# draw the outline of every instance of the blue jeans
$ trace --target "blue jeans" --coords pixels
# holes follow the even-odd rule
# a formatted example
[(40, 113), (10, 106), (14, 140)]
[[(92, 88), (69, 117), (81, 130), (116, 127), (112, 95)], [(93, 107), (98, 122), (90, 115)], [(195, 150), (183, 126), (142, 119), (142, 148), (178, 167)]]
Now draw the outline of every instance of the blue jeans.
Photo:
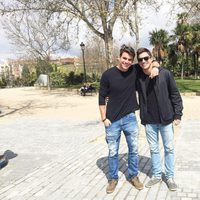
[(119, 120), (114, 122), (106, 128), (106, 141), (108, 145), (109, 153), (108, 157), (109, 173), (109, 179), (118, 179), (118, 153), (120, 141), (121, 134), (121, 130), (124, 133), (128, 147), (128, 171), (130, 180), (133, 177), (137, 176), (138, 172), (138, 126), (135, 114), (134, 113), (130, 113)]
[(149, 124), (145, 125), (146, 134), (148, 143), (149, 143), (151, 156), (152, 168), (152, 175), (158, 178), (161, 178), (162, 174), (162, 164), (160, 155), (159, 142), (159, 131), (161, 135), (164, 148), (164, 152), (165, 170), (165, 175), (167, 179), (175, 177), (174, 176), (174, 148), (173, 139), (174, 135), (173, 124), (171, 123), (167, 125), (157, 124)]

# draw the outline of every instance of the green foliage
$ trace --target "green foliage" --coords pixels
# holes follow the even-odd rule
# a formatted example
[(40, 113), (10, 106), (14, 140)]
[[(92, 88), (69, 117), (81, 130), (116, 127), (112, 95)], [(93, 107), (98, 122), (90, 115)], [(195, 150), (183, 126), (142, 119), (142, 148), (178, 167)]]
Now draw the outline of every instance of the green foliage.
[(193, 79), (189, 80), (189, 79), (184, 80), (180, 79), (176, 79), (176, 83), (178, 88), (180, 92), (200, 92), (200, 80), (191, 80)]
[(14, 81), (14, 86), (18, 87), (23, 86), (23, 80), (19, 77), (17, 77)]
[(10, 82), (9, 79), (9, 68), (7, 67), (6, 66), (5, 71), (3, 71), (2, 75), (0, 77), (0, 87), (5, 87), (10, 84), (8, 83)]
[(91, 76), (87, 76), (88, 83), (89, 82), (95, 82), (93, 81), (97, 82), (95, 81), (100, 81), (100, 78), (97, 74), (93, 73), (92, 72)]
[(36, 69), (36, 73), (38, 77), (40, 74), (48, 74), (52, 72), (53, 72), (53, 66), (50, 64), (51, 63), (45, 60), (43, 60), (39, 58), (37, 60)]
[(29, 77), (30, 76), (30, 72), (28, 66), (25, 65), (22, 70), (22, 77), (25, 78)]
[(62, 73), (58, 71), (56, 71), (51, 73), (50, 74), (50, 78), (51, 86), (56, 87), (64, 87), (65, 85), (65, 80), (66, 74)]
[(100, 82), (98, 81), (93, 82), (91, 83), (93, 87), (97, 88), (96, 89), (96, 91), (98, 91), (100, 87)]
[(154, 45), (154, 47), (152, 53), (155, 58), (156, 58), (159, 63), (163, 62), (166, 57), (167, 57), (166, 54), (168, 44), (170, 39), (168, 35), (168, 32), (162, 29), (158, 30), (156, 28), (156, 30), (149, 33), (150, 35), (150, 44)]
[(67, 85), (74, 85), (82, 83), (84, 79), (83, 73), (77, 74), (77, 75), (72, 71), (71, 71), (68, 76), (66, 76), (65, 80)]
[[(187, 21), (188, 17), (188, 13), (182, 13), (177, 15), (177, 24), (174, 30), (174, 35), (169, 36), (170, 42), (168, 45), (167, 52), (167, 59), (164, 60), (163, 66), (173, 71), (174, 75), (177, 76), (182, 77), (182, 79), (186, 77), (187, 78), (192, 76), (196, 78), (200, 75), (199, 59), (200, 49), (200, 25), (199, 23), (193, 24), (189, 24)], [(156, 45), (156, 39), (157, 39), (159, 43), (158, 35), (154, 32), (153, 31), (151, 35), (152, 37), (154, 33), (155, 38), (150, 38), (155, 40), (151, 41), (152, 43), (153, 41)], [(164, 43), (165, 39), (160, 37), (160, 43)], [(159, 61), (159, 56), (158, 59)]]
[(150, 35), (150, 44), (154, 45), (161, 48), (166, 48), (168, 44), (169, 40), (168, 32), (167, 31), (162, 29), (158, 30), (157, 29), (149, 33)]
[(8, 78), (7, 80), (5, 76), (2, 76), (0, 79), (0, 87), (3, 88), (1, 87), (6, 87), (8, 83)]
[[(83, 73), (77, 74), (76, 74), (72, 71), (67, 74), (61, 71), (56, 71), (58, 72), (54, 72), (50, 73), (50, 77), (51, 87), (67, 87), (80, 88), (82, 85), (84, 81), (84, 77)], [(93, 82), (96, 81), (97, 77), (94, 75), (91, 77), (87, 75), (87, 79), (89, 83), (96, 84)], [(93, 85), (95, 86), (97, 85)]]
[(33, 72), (33, 73), (28, 72), (30, 71), (26, 71), (27, 69), (25, 71), (23, 74), (22, 78), (20, 78), (16, 79), (14, 83), (15, 83), (15, 85), (31, 86), (33, 86), (37, 79), (36, 75), (37, 74)]
[(53, 64), (52, 67), (53, 67), (53, 71), (56, 72), (58, 71), (58, 65), (57, 64)]
[(37, 78), (36, 75), (36, 73), (32, 72), (31, 74), (30, 71), (27, 65), (24, 65), (23, 69), (22, 70), (22, 76), (21, 78), (17, 78), (14, 82), (14, 84), (18, 86), (18, 85), (29, 86), (33, 86)]

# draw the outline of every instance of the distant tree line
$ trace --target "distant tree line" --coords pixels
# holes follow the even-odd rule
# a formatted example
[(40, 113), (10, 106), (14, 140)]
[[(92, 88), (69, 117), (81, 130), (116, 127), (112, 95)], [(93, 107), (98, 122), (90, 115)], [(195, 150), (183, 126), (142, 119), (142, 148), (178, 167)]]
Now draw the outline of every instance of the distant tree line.
[[(30, 86), (34, 86), (40, 74), (46, 74), (49, 76), (50, 82), (50, 87), (64, 87), (77, 86), (78, 87), (83, 84), (84, 80), (84, 76), (83, 75), (82, 70), (76, 71), (78, 72), (73, 71), (69, 71), (68, 67), (70, 68), (70, 66), (63, 66), (59, 66), (55, 64), (47, 63), (43, 60), (39, 60), (35, 63), (29, 64), (30, 65), (24, 64), (23, 66), (21, 74), (19, 77), (15, 78), (13, 74), (9, 72), (8, 68), (1, 74), (0, 79), (0, 87), (15, 87)], [(89, 73), (88, 72), (87, 77), (88, 82), (94, 82), (99, 81), (99, 77), (95, 74), (93, 73)]]
[(188, 13), (182, 13), (177, 15), (177, 23), (175, 28), (173, 31), (173, 35), (169, 35), (167, 31), (163, 30), (163, 29), (150, 32), (150, 43), (154, 46), (153, 51), (154, 56), (159, 62), (164, 64), (164, 66), (168, 68), (174, 72), (175, 76), (179, 76), (183, 79), (184, 77), (188, 77), (199, 78), (200, 74), (200, 69), (199, 65), (200, 61), (200, 23), (189, 23), (189, 17)]
[[(97, 80), (104, 70), (114, 65), (118, 55), (114, 41), (114, 26), (120, 25), (122, 33), (127, 30), (133, 38), (133, 45), (136, 50), (139, 46), (140, 36), (139, 31), (141, 26), (144, 25), (140, 14), (139, 9), (146, 9), (150, 6), (155, 8), (155, 10), (159, 10), (159, 1), (153, 0), (101, 0), (97, 1), (79, 0), (72, 1), (66, 0), (46, 0), (42, 1), (38, 0), (16, 0), (10, 1), (4, 0), (0, 0), (0, 12), (4, 21), (4, 27), (11, 42), (16, 45), (26, 57), (37, 60), (37, 65), (35, 74), (36, 76), (42, 72), (51, 76), (54, 83), (58, 85), (63, 85), (62, 81), (66, 82), (66, 78), (56, 82), (55, 77), (59, 78), (59, 73), (64, 73), (55, 70), (53, 66), (51, 66), (50, 61), (51, 56), (62, 50), (68, 50), (71, 44), (77, 44), (80, 33), (80, 27), (85, 25), (93, 34), (90, 38), (91, 42), (86, 45), (85, 53), (87, 74), (88, 76)], [(177, 15), (177, 23), (172, 35), (169, 35), (166, 30), (155, 30), (150, 33), (150, 43), (154, 46), (153, 50), (153, 54), (156, 59), (174, 72), (175, 76), (188, 77), (192, 76), (195, 78), (199, 78), (199, 54), (200, 44), (199, 33), (200, 9), (198, 1), (190, 0), (179, 0), (172, 3), (174, 8), (177, 6), (183, 8), (186, 12)], [(74, 68), (74, 82), (81, 79), (81, 77), (77, 78), (82, 72), (78, 72)], [(29, 83), (35, 77), (32, 74)]]

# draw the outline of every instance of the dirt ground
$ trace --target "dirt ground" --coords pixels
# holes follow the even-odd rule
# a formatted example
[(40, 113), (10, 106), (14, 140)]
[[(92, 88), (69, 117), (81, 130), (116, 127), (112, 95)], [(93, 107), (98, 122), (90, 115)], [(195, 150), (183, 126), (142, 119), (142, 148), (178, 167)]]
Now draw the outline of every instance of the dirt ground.
[[(0, 109), (2, 112), (0, 121), (2, 122), (5, 120), (12, 120), (19, 117), (24, 116), (38, 118), (54, 118), (59, 119), (89, 121), (100, 120), (98, 105), (98, 95), (94, 94), (91, 96), (81, 96), (75, 91), (70, 91), (62, 89), (53, 90), (49, 91), (45, 90), (37, 89), (33, 87), (28, 87), (26, 88), (16, 88), (0, 89)], [(183, 120), (200, 120), (200, 96), (196, 96), (188, 94), (182, 95), (184, 107), (183, 116)]]
[[(98, 94), (94, 94), (91, 96), (86, 96), (84, 97), (79, 95), (76, 90), (72, 91), (61, 89), (53, 90), (49, 91), (45, 90), (40, 90), (33, 87), (26, 88), (16, 88), (0, 89), (0, 109), (2, 112), (0, 115), (0, 124), (7, 123), (11, 122), (21, 117), (26, 118), (46, 120), (66, 120), (66, 123), (73, 122), (77, 123), (82, 122), (88, 122), (95, 121), (100, 121), (100, 116), (98, 106)], [(196, 96), (193, 94), (185, 94), (187, 95), (182, 95), (184, 108), (182, 120), (200, 120), (200, 96)], [(138, 123), (140, 132), (139, 136), (139, 140), (140, 144), (145, 143), (146, 139), (144, 128), (140, 123)], [(180, 136), (182, 124), (174, 127), (175, 133), (174, 137), (175, 141)], [(98, 138), (101, 142), (104, 141), (104, 132), (102, 132), (102, 137)], [(139, 112), (137, 110), (136, 114), (139, 121)], [(124, 136), (122, 136), (122, 142), (125, 142)]]

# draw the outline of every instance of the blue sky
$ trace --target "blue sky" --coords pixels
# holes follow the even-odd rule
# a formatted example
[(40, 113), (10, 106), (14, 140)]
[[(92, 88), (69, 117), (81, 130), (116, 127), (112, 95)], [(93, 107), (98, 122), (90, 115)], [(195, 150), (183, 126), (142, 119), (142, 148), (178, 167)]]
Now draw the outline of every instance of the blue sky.
[[(144, 24), (141, 30), (140, 31), (140, 37), (141, 41), (140, 46), (142, 47), (146, 47), (151, 48), (150, 44), (149, 43), (149, 32), (156, 29), (164, 29), (170, 31), (175, 27), (175, 23), (176, 21), (169, 12), (170, 8), (168, 4), (164, 3), (158, 13), (152, 10), (148, 9), (143, 9), (142, 12), (142, 16), (145, 16), (145, 19), (143, 19), (143, 24)], [(8, 40), (6, 37), (1, 25), (0, 26), (0, 62), (8, 58), (15, 58), (15, 52), (16, 54), (14, 47), (10, 45)], [(133, 41), (132, 38), (131, 38), (126, 35), (121, 40), (121, 33), (116, 31), (113, 36), (117, 39), (119, 45)], [(71, 56), (79, 56), (80, 54), (80, 49), (79, 44), (72, 46), (71, 50), (69, 50), (68, 55)], [(80, 41), (82, 41), (81, 38)]]

